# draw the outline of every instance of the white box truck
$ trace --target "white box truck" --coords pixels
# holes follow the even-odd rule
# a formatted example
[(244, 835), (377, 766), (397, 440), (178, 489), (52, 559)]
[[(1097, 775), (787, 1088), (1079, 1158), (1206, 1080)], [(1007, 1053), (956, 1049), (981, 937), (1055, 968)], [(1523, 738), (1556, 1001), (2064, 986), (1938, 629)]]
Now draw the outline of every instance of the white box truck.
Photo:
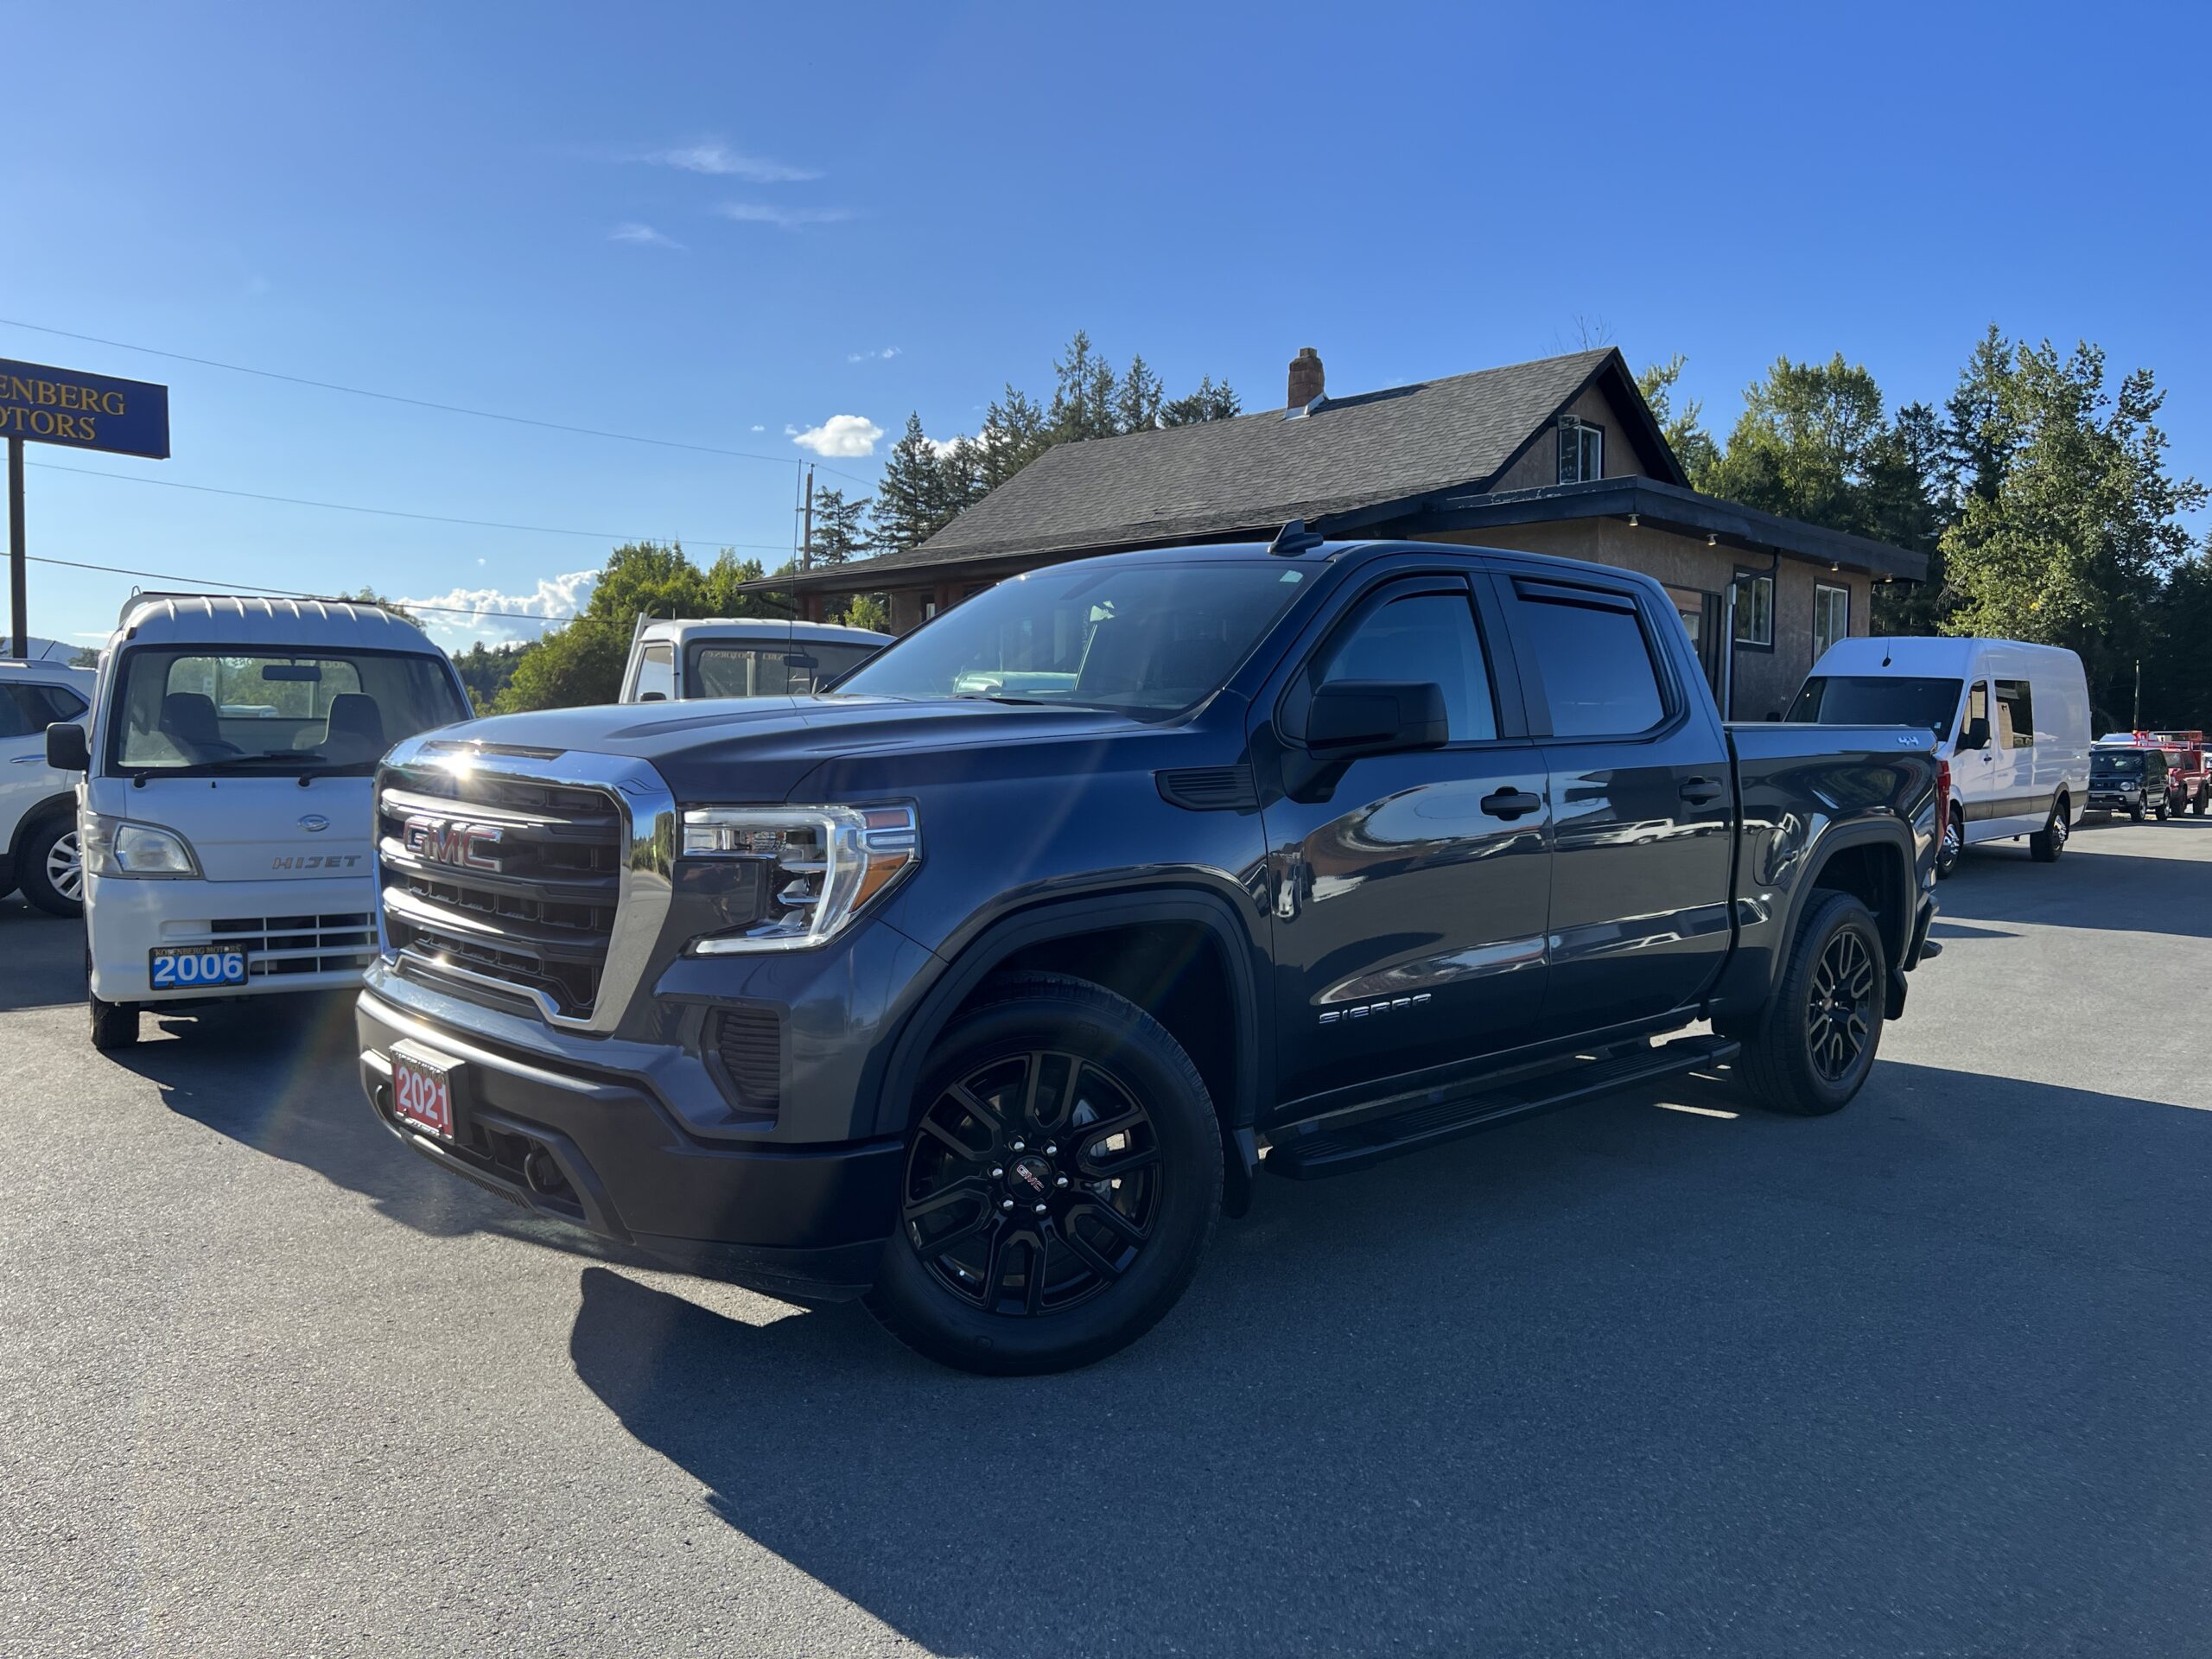
[(1949, 777), (1949, 806), (1936, 865), (1938, 875), (1949, 875), (1966, 846), (2026, 836), (2037, 861), (2053, 861), (2062, 855), (2073, 823), (2088, 806), (2092, 718), (2084, 670), (2077, 654), (2063, 648), (1995, 639), (1875, 636), (1840, 639), (1815, 664), (1789, 714), (1789, 721), (1911, 726), (1935, 731)]
[(450, 660), (412, 622), (372, 605), (249, 597), (142, 594), (126, 605), (101, 660), (88, 721), (48, 728), (48, 764), (84, 773), (79, 791), (92, 1046), (108, 1050), (137, 1041), (141, 1010), (264, 993), (340, 989), (358, 984), (377, 947), (371, 779), (378, 759), (399, 741), (467, 717), (467, 697)]

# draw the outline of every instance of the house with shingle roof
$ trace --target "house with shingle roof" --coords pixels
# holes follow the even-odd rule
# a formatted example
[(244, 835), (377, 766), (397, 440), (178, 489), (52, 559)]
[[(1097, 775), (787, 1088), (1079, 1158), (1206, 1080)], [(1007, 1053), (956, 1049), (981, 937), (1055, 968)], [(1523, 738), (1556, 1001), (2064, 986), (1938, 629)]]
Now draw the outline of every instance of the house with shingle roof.
[(1291, 361), (1285, 406), (1235, 418), (1054, 446), (918, 547), (763, 582), (797, 595), (810, 617), (836, 594), (884, 593), (898, 633), (1008, 575), (1069, 559), (1140, 547), (1269, 538), (1293, 518), (1332, 538), (1401, 538), (1464, 543), (1578, 557), (1644, 572), (1667, 586), (1715, 689), (1731, 686), (1733, 715), (1754, 719), (1784, 705), (1820, 652), (1839, 637), (1868, 632), (1875, 584), (1925, 579), (1923, 555), (1738, 505), (1693, 490), (1617, 348), (1597, 349), (1338, 397), (1327, 394), (1319, 355), (1308, 346)]

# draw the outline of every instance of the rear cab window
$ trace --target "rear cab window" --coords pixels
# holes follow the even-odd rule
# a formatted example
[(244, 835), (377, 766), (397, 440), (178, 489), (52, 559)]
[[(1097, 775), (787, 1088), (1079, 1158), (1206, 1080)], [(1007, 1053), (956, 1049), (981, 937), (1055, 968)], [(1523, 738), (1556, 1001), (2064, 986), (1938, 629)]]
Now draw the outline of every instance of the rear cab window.
[(1516, 576), (1509, 582), (1515, 602), (1516, 633), (1523, 655), (1522, 669), (1549, 715), (1550, 735), (1560, 738), (1640, 736), (1662, 724), (1671, 710), (1665, 682), (1640, 606), (1627, 590)]

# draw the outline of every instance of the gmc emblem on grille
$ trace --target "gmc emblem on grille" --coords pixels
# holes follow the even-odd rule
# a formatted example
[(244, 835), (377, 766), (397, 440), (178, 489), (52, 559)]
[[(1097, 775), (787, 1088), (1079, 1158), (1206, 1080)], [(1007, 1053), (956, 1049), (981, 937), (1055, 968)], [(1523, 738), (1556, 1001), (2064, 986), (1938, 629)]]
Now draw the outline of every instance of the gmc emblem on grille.
[(403, 843), (407, 852), (435, 863), (495, 872), (500, 868), (497, 852), (504, 834), (499, 827), (417, 814), (406, 818), (403, 830)]

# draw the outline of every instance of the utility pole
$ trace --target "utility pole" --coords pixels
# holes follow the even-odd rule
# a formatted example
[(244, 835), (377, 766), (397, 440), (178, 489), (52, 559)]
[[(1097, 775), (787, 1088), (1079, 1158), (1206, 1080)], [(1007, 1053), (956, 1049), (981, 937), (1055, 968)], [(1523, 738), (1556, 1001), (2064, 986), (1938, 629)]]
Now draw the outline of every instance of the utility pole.
[(811, 548), (811, 527), (813, 514), (814, 486), (814, 467), (810, 464), (806, 467), (804, 483), (804, 499), (800, 564), (802, 573), (810, 569)]
[(11, 656), (19, 660), (28, 656), (27, 619), (26, 538), (24, 509), (24, 438), (10, 435), (8, 442), (8, 489), (10, 547)]

